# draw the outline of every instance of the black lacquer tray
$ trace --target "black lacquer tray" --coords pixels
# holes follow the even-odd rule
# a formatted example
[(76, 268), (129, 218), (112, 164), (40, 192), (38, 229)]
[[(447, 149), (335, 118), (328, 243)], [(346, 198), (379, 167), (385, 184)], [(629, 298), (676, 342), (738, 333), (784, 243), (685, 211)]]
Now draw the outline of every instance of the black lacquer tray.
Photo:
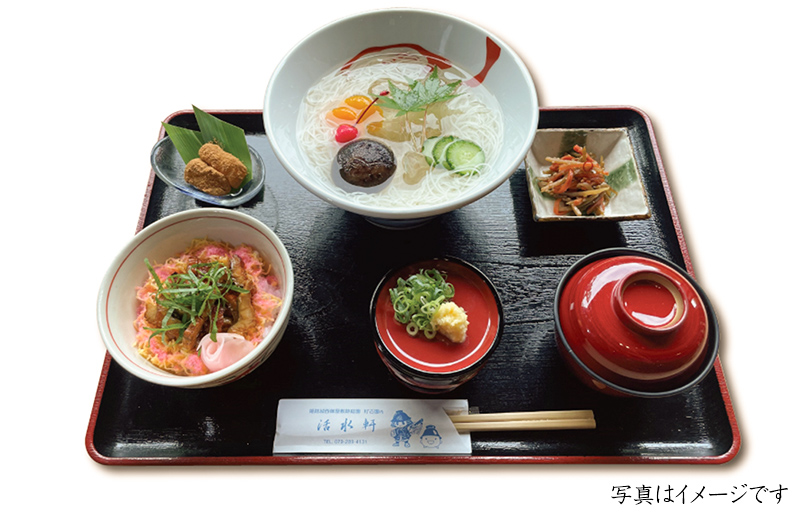
[[(719, 358), (711, 375), (688, 393), (664, 399), (612, 398), (587, 389), (570, 373), (558, 355), (553, 328), (552, 299), (562, 273), (585, 254), (609, 247), (629, 247), (657, 254), (693, 272), (649, 117), (631, 107), (595, 107), (587, 108), (542, 108), (539, 128), (628, 128), (652, 213), (650, 219), (622, 222), (534, 222), (523, 167), (489, 196), (410, 231), (383, 230), (364, 219), (323, 202), (296, 183), (277, 161), (266, 138), (261, 111), (218, 111), (213, 114), (245, 129), (250, 144), (262, 154), (267, 170), (264, 193), (235, 210), (259, 218), (283, 240), (293, 261), (296, 283), (292, 315), (285, 336), (272, 357), (244, 379), (216, 389), (184, 390), (157, 386), (132, 377), (106, 355), (86, 437), (87, 452), (99, 463), (116, 465), (163, 464), (244, 464), (669, 463), (722, 463), (731, 460), (739, 450), (740, 438)], [(445, 397), (466, 399), (482, 412), (577, 409), (594, 409), (597, 422), (596, 430), (472, 433), (473, 455), (452, 457), (354, 456), (272, 456), (277, 405), (280, 398), (425, 398), (396, 382), (378, 357), (369, 328), (369, 298), (383, 275), (392, 268), (433, 256), (457, 256), (479, 267), (495, 283), (504, 307), (506, 321), (501, 343), (479, 376)], [(169, 214), (206, 205), (166, 185), (151, 172), (139, 224), (140, 229)], [(188, 111), (170, 115), (168, 123), (195, 128), (194, 116)]]

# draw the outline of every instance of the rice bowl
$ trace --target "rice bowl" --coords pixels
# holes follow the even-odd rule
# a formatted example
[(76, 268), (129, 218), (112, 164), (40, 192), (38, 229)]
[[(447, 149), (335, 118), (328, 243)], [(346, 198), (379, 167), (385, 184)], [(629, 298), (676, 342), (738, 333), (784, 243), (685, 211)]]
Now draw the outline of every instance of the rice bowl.
[[(288, 253), (278, 237), (268, 228), (256, 219), (232, 210), (222, 209), (200, 209), (185, 211), (168, 216), (148, 226), (135, 235), (118, 255), (106, 273), (98, 295), (97, 316), (100, 334), (109, 353), (116, 362), (133, 375), (155, 384), (186, 388), (202, 388), (222, 385), (243, 377), (264, 362), (275, 350), (287, 327), (293, 295), (294, 275)], [(237, 244), (249, 244), (259, 251), (272, 267), (281, 289), (282, 305), (268, 331), (252, 352), (232, 365), (212, 373), (194, 376), (181, 376), (172, 374), (157, 367), (140, 355), (136, 348), (136, 330), (134, 326), (140, 310), (136, 292), (149, 276), (145, 258), (160, 262), (183, 250), (197, 238), (207, 238)]]

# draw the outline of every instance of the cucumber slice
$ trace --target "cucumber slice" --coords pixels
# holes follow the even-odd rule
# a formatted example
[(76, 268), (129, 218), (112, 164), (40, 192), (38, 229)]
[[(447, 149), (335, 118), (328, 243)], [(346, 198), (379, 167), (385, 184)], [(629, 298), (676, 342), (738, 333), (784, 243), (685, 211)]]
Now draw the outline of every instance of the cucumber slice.
[(433, 152), (435, 145), (440, 141), (443, 136), (437, 136), (426, 139), (426, 140), (423, 144), (422, 153), (425, 157), (429, 165), (434, 166), (437, 164), (436, 160), (434, 159)]
[(470, 175), (479, 173), (480, 167), (485, 161), (485, 155), (481, 147), (472, 141), (464, 140), (458, 140), (448, 145), (445, 151), (445, 161), (443, 161), (444, 166), (451, 170), (457, 170), (458, 175)]
[(432, 156), (435, 164), (442, 164), (446, 167), (448, 166), (444, 164), (445, 156), (445, 151), (448, 146), (453, 142), (458, 139), (454, 136), (449, 135), (440, 137), (433, 147)]

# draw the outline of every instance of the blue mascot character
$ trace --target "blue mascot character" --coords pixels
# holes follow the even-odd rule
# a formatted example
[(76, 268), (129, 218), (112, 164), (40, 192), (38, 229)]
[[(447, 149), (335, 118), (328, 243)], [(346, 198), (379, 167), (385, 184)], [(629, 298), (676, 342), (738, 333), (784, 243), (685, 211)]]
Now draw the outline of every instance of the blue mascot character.
[(441, 445), (442, 441), (442, 437), (438, 432), (435, 425), (426, 425), (425, 430), (422, 434), (420, 438), (421, 443), (424, 448), (437, 448)]
[(415, 423), (412, 420), (404, 411), (398, 410), (394, 415), (390, 423), (391, 429), (391, 435), (394, 440), (393, 446), (399, 446), (402, 440), (404, 447), (410, 447), (409, 441), (412, 434), (418, 434), (422, 426), (423, 419), (421, 419)]

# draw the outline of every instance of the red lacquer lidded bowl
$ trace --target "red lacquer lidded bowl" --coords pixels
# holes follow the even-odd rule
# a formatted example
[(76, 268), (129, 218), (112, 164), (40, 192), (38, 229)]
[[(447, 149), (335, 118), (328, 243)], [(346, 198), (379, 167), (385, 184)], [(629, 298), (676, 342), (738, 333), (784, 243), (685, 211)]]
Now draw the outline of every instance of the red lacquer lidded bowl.
[(572, 266), (563, 277), (556, 294), (555, 309), (556, 334), (560, 352), (575, 374), (590, 387), (608, 394), (643, 397), (663, 397), (680, 393), (700, 382), (712, 369), (718, 350), (718, 324), (710, 302), (697, 283), (675, 264), (651, 254), (626, 248), (600, 250), (584, 258)]
[[(494, 286), (488, 278), (474, 266), (456, 258), (435, 258), (414, 263), (388, 273), (377, 286), (371, 302), (371, 317), (376, 348), (381, 359), (395, 378), (408, 387), (418, 392), (432, 394), (451, 391), (475, 377), (485, 364), (500, 341), (504, 322), (501, 302)], [(454, 343), (438, 334), (432, 339), (427, 339), (420, 333), (413, 337), (408, 334), (405, 325), (397, 322), (389, 291), (396, 286), (399, 277), (404, 279), (423, 270), (436, 269), (446, 276), (446, 281), (453, 285), (455, 292), (452, 301), (466, 311), (469, 323), (464, 342)]]

